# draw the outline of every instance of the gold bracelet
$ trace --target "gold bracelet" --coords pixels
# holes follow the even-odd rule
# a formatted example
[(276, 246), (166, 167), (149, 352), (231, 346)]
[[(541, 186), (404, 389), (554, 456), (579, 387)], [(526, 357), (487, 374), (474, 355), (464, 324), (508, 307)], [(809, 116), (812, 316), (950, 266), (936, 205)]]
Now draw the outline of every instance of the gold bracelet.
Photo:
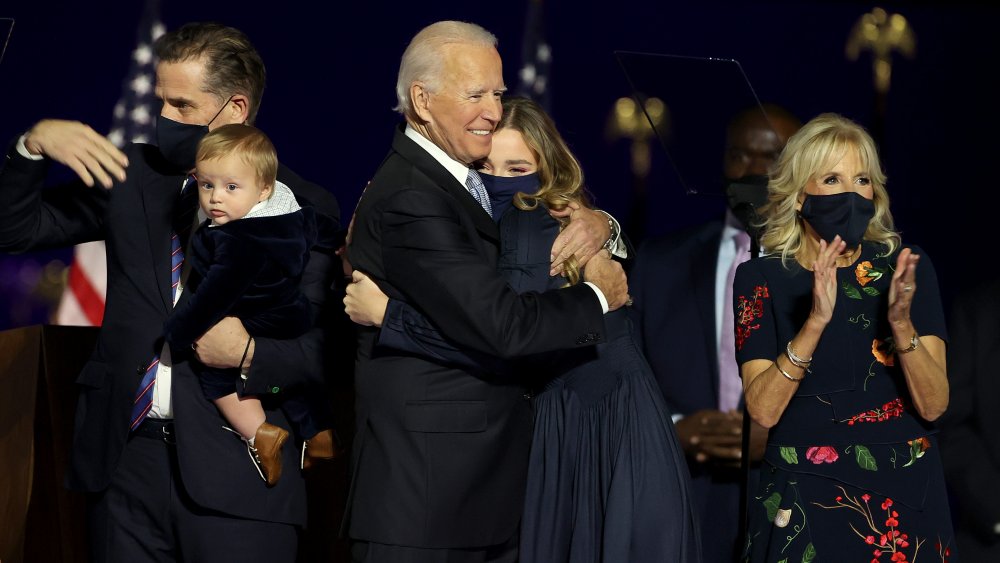
[(794, 382), (799, 382), (803, 380), (804, 376), (796, 378), (791, 375), (787, 372), (781, 368), (776, 359), (774, 362), (775, 366), (782, 375), (787, 379)]
[(813, 358), (805, 359), (800, 357), (792, 350), (791, 345), (791, 340), (786, 345), (786, 355), (793, 365), (808, 370), (808, 368), (811, 364)]
[(903, 349), (897, 348), (896, 351), (899, 354), (903, 354), (915, 351), (919, 346), (919, 334), (915, 331), (910, 340), (910, 344), (908, 348)]

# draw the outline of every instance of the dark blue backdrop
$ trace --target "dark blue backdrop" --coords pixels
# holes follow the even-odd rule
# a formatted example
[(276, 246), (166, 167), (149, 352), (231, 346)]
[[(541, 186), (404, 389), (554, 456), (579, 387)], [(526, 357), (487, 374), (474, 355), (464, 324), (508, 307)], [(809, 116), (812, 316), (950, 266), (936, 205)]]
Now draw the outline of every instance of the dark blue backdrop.
[[(1000, 8), (965, 2), (703, 2), (696, 4), (643, 0), (601, 2), (547, 1), (546, 27), (553, 54), (552, 99), (554, 119), (580, 158), (599, 205), (620, 217), (628, 217), (632, 204), (628, 143), (605, 138), (606, 119), (614, 101), (630, 91), (612, 53), (616, 49), (739, 59), (761, 98), (782, 103), (806, 119), (824, 111), (837, 111), (870, 126), (873, 118), (873, 89), (869, 54), (852, 63), (844, 55), (846, 38), (856, 19), (877, 5), (906, 16), (918, 35), (915, 60), (895, 58), (883, 149), (895, 215), (906, 241), (920, 244), (934, 260), (946, 299), (974, 280), (991, 247), (986, 228), (993, 216), (990, 173), (997, 120), (992, 86), (998, 48), (994, 26)], [(412, 35), (423, 25), (443, 18), (479, 22), (499, 36), (508, 86), (516, 85), (527, 0), (486, 3), (447, 1), (415, 3), (380, 2), (330, 3), (290, 1), (261, 4), (181, 0), (163, 0), (162, 17), (169, 28), (190, 20), (215, 20), (242, 28), (260, 49), (270, 77), (258, 123), (275, 141), (281, 158), (296, 171), (334, 191), (348, 213), (387, 149), (397, 116), (390, 111), (399, 56)], [(127, 67), (142, 3), (98, 1), (61, 6), (51, 2), (11, 2), (0, 8), (0, 15), (18, 19), (10, 46), (0, 69), (0, 139), (10, 140), (43, 116), (79, 119), (106, 133)], [(665, 158), (655, 152), (645, 213), (645, 233), (658, 235), (721, 213), (721, 201), (685, 198)], [(24, 259), (0, 258), (0, 328), (36, 321), (45, 314), (14, 295), (15, 277), (37, 278), (49, 257), (68, 258), (66, 252), (37, 255), (27, 268)]]

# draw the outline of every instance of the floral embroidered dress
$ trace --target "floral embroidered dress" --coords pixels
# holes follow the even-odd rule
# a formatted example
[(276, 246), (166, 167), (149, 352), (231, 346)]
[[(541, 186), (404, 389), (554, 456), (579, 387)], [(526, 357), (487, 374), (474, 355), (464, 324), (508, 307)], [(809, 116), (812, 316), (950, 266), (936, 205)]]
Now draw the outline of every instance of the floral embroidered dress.
[[(888, 289), (897, 255), (884, 256), (885, 246), (865, 241), (856, 264), (837, 270), (838, 294), (833, 317), (822, 335), (810, 368), (777, 425), (771, 429), (757, 489), (750, 487), (747, 560), (754, 562), (956, 562), (952, 528), (934, 427), (914, 412), (887, 321)], [(774, 360), (802, 327), (811, 309), (813, 274), (793, 262), (784, 268), (779, 257), (768, 257), (741, 264), (734, 280), (737, 360), (740, 364), (755, 359)], [(929, 259), (915, 246), (912, 251), (922, 255), (916, 274), (916, 289), (910, 317), (919, 335), (946, 338), (944, 317), (935, 273)]]

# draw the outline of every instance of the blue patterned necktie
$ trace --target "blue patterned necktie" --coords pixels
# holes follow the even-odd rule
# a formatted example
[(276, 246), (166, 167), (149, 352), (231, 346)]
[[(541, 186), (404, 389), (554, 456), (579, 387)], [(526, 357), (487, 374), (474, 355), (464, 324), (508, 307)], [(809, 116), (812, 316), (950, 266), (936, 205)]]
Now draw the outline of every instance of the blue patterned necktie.
[(492, 218), (493, 214), (491, 202), (482, 180), (477, 172), (473, 169), (469, 169), (466, 184), (467, 189), (474, 198)]
[[(175, 303), (184, 262), (184, 248), (189, 238), (196, 209), (195, 201), (197, 193), (196, 184), (193, 178), (189, 178), (182, 189), (180, 198), (173, 222), (174, 230), (171, 237), (171, 298)], [(151, 409), (153, 393), (160, 357), (155, 355), (146, 369), (136, 393), (131, 415), (130, 429), (134, 430), (140, 425)]]

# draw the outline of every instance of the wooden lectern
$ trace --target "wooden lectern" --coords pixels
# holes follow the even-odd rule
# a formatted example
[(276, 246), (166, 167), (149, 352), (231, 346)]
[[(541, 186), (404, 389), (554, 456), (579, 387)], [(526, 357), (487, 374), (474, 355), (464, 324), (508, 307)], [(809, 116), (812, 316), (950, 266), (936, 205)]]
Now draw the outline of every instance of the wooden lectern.
[(0, 563), (38, 562), (67, 563), (85, 563), (87, 559), (85, 504), (83, 495), (65, 490), (64, 481), (71, 444), (77, 392), (75, 379), (94, 347), (98, 329), (89, 327), (33, 326), (0, 332), (0, 475)]

